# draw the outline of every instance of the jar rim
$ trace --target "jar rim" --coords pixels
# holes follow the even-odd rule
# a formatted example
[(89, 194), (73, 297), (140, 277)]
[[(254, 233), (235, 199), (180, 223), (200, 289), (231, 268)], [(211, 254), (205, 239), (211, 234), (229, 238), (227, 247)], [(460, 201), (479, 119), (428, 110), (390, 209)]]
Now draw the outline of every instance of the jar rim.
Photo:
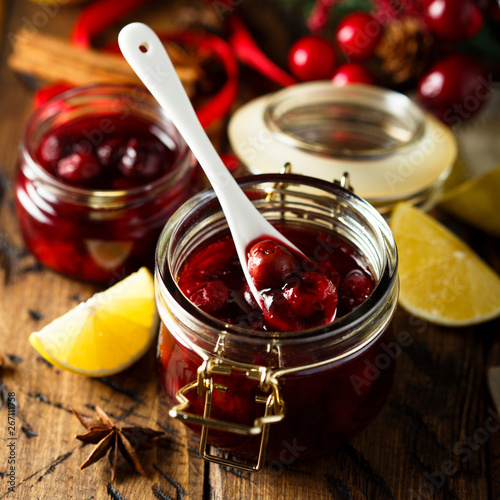
[[(385, 156), (411, 146), (423, 136), (426, 124), (422, 110), (405, 95), (391, 90), (369, 85), (326, 86), (322, 84), (308, 84), (288, 87), (277, 92), (271, 96), (264, 108), (264, 121), (278, 141), (314, 154), (327, 154), (335, 158), (371, 158)], [(335, 132), (345, 132), (354, 128), (355, 134), (350, 146), (344, 137), (340, 140), (335, 140)], [(315, 126), (315, 136), (311, 137), (310, 130), (303, 128), (311, 123)], [(324, 129), (323, 141), (318, 140), (318, 128)], [(309, 97), (307, 103), (302, 100), (304, 93), (308, 93)]]
[[(397, 202), (405, 200), (428, 209), (436, 203), (442, 186), (452, 169), (457, 153), (457, 145), (452, 131), (432, 115), (422, 110), (408, 97), (391, 90), (362, 84), (353, 84), (343, 87), (335, 87), (328, 80), (302, 83), (254, 99), (241, 106), (231, 117), (228, 127), (229, 141), (236, 155), (251, 174), (276, 173), (276, 166), (288, 162), (292, 164), (294, 172), (330, 181), (341, 176), (347, 170), (358, 193), (383, 212), (389, 212)], [(307, 106), (309, 102), (323, 99), (325, 95), (340, 102), (344, 99), (356, 103), (359, 96), (369, 96), (368, 101), (382, 106), (385, 101), (404, 101), (423, 121), (426, 126), (416, 128), (413, 140), (392, 149), (388, 149), (385, 154), (363, 154), (355, 155), (347, 148), (344, 155), (330, 155), (319, 147), (315, 151), (310, 142), (305, 144), (276, 131), (270, 118), (270, 105), (286, 100), (291, 107)], [(326, 124), (333, 117), (329, 115), (323, 118)], [(357, 127), (353, 127), (351, 138), (357, 134)], [(342, 137), (337, 140), (339, 148), (343, 145)], [(287, 115), (287, 119), (291, 124), (295, 118)]]
[(162, 190), (178, 174), (175, 168), (171, 168), (162, 176), (150, 182), (126, 189), (111, 189), (107, 190), (89, 189), (84, 187), (72, 186), (63, 182), (38, 164), (33, 155), (33, 150), (29, 146), (39, 120), (44, 120), (43, 115), (59, 102), (73, 99), (90, 98), (98, 96), (112, 95), (121, 99), (126, 98), (157, 112), (162, 119), (177, 132), (177, 137), (172, 138), (179, 149), (174, 165), (180, 165), (187, 161), (192, 154), (186, 143), (164, 111), (149, 93), (143, 87), (126, 84), (92, 84), (88, 85), (73, 87), (58, 94), (36, 109), (28, 120), (20, 147), (20, 155), (39, 179), (56, 194), (70, 200), (87, 200), (91, 198), (93, 205), (114, 206), (126, 200), (149, 193), (154, 194)]
[(308, 185), (337, 195), (355, 204), (357, 209), (367, 217), (373, 218), (377, 235), (383, 243), (387, 245), (391, 254), (385, 256), (382, 272), (373, 291), (366, 301), (350, 313), (339, 318), (328, 324), (304, 330), (283, 333), (271, 331), (258, 331), (227, 324), (205, 313), (191, 303), (181, 291), (174, 277), (164, 269), (168, 265), (166, 258), (176, 230), (191, 211), (217, 199), (211, 188), (197, 194), (177, 210), (168, 221), (160, 236), (155, 253), (155, 278), (158, 294), (171, 294), (183, 312), (188, 314), (190, 318), (208, 328), (215, 334), (222, 332), (229, 337), (234, 336), (240, 340), (257, 341), (255, 340), (284, 342), (317, 341), (332, 337), (332, 325), (334, 326), (335, 334), (338, 341), (350, 340), (352, 336), (348, 334), (355, 324), (367, 321), (376, 305), (388, 303), (388, 297), (398, 285), (397, 270), (397, 250), (393, 235), (383, 217), (366, 201), (347, 189), (335, 184), (319, 179), (296, 174), (263, 174), (241, 177), (236, 180), (242, 189), (257, 184), (272, 183), (297, 184)]

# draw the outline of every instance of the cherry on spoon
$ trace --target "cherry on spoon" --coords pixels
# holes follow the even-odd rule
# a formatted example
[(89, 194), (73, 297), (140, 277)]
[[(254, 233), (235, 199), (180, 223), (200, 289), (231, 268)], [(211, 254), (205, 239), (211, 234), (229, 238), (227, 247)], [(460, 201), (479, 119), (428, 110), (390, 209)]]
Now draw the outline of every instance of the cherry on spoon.
[(248, 271), (247, 252), (251, 243), (264, 239), (272, 239), (302, 255), (303, 253), (266, 220), (247, 197), (238, 185), (223, 163), (201, 125), (170, 59), (162, 43), (154, 31), (144, 23), (131, 23), (123, 28), (119, 34), (118, 39), (120, 50), (131, 67), (168, 115), (181, 134), (202, 167), (218, 198), (227, 221), (245, 277), (252, 293), (259, 305), (263, 307), (262, 300)]

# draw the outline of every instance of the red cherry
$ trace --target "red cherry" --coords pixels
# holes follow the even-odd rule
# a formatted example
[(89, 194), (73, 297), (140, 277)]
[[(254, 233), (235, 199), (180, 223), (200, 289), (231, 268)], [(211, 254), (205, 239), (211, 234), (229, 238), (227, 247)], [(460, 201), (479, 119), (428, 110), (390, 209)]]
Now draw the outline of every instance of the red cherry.
[(59, 177), (65, 181), (72, 184), (84, 184), (97, 178), (101, 172), (101, 167), (96, 157), (89, 153), (76, 152), (59, 160), (56, 166), (56, 172)]
[(373, 282), (370, 277), (359, 270), (352, 270), (343, 279), (340, 289), (340, 301), (343, 308), (346, 312), (349, 312), (364, 302), (370, 295), (373, 289)]
[(291, 48), (288, 57), (288, 63), (290, 71), (300, 80), (304, 81), (328, 79), (332, 76), (337, 62), (337, 58), (334, 46), (327, 40), (319, 36), (311, 35), (300, 38)]
[(196, 257), (183, 272), (183, 283), (187, 282), (188, 284), (181, 284), (182, 289), (189, 284), (195, 282), (203, 282), (216, 280), (222, 278), (230, 272), (231, 267), (233, 260), (240, 264), (235, 253), (234, 241), (230, 238), (217, 241), (213, 243), (196, 254)]
[(492, 91), (490, 82), (484, 66), (478, 61), (470, 56), (460, 55), (451, 55), (437, 62), (430, 69), (419, 81), (417, 87), (420, 103), (449, 125), (455, 125), (470, 117), (480, 109), (491, 95)]
[(141, 180), (142, 179), (152, 179), (158, 177), (162, 170), (163, 157), (166, 153), (166, 149), (160, 142), (150, 143), (140, 143), (136, 138), (132, 138), (128, 142), (119, 166), (120, 170), (125, 177)]
[(478, 32), (482, 26), (484, 20), (481, 12), (477, 5), (471, 0), (426, 0), (424, 7), (424, 20), (432, 32), (438, 36), (450, 40), (463, 40), (469, 38)]
[(117, 164), (120, 159), (123, 155), (126, 147), (126, 143), (122, 137), (114, 137), (104, 140), (96, 149), (96, 155), (98, 159), (102, 166), (107, 167), (113, 166)]
[(292, 312), (299, 318), (312, 320), (315, 326), (331, 321), (335, 313), (338, 301), (337, 290), (331, 281), (325, 276), (319, 273), (313, 272), (308, 272), (301, 275), (299, 282), (291, 285), (286, 285), (283, 291), (283, 297), (288, 303)]
[(353, 12), (343, 18), (337, 27), (335, 36), (338, 46), (347, 59), (362, 60), (366, 59), (372, 56), (381, 37), (383, 28), (377, 20), (369, 14), (364, 12)]
[(220, 279), (202, 284), (194, 291), (190, 294), (189, 298), (193, 304), (208, 313), (213, 313), (219, 310), (224, 306), (228, 299), (229, 293), (228, 287)]
[(353, 83), (374, 84), (375, 82), (373, 75), (366, 67), (358, 63), (350, 62), (342, 65), (338, 68), (332, 79), (332, 83), (337, 86), (341, 86)]
[(41, 162), (47, 167), (51, 167), (55, 163), (65, 156), (64, 150), (66, 145), (64, 140), (59, 136), (52, 134), (50, 134), (42, 138), (38, 151), (38, 156)]
[(282, 286), (287, 278), (297, 269), (297, 261), (290, 251), (281, 245), (271, 240), (264, 240), (253, 245), (249, 252), (248, 263), (248, 268), (250, 275), (254, 281), (258, 290), (265, 288)]

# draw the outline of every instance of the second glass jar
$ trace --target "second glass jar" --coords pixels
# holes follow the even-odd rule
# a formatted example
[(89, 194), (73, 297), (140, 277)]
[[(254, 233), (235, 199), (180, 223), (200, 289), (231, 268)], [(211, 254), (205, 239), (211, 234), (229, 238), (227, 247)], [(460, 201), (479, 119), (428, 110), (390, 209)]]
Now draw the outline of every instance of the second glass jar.
[[(72, 89), (53, 99), (34, 112), (27, 126), (20, 148), (19, 166), (15, 184), (17, 212), (21, 230), (28, 249), (45, 265), (73, 278), (106, 284), (120, 279), (144, 264), (153, 267), (155, 246), (162, 228), (170, 215), (199, 189), (197, 167), (190, 151), (181, 136), (151, 96), (139, 87), (99, 85)], [(93, 151), (117, 128), (133, 137), (138, 123), (148, 130), (164, 144), (171, 154), (165, 174), (149, 182), (135, 184), (131, 183), (112, 189), (91, 189), (67, 184), (41, 165), (37, 153), (41, 140), (64, 127), (74, 128), (74, 123), (84, 123), (85, 145)]]

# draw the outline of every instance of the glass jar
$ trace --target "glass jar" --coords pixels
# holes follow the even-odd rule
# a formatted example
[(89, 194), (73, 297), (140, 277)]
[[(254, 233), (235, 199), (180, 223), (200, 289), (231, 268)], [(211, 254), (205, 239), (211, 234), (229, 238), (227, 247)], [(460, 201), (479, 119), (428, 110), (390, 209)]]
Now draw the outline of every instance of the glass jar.
[[(106, 284), (122, 278), (142, 265), (154, 266), (154, 250), (160, 233), (169, 216), (184, 202), (197, 191), (197, 168), (190, 151), (180, 135), (163, 111), (146, 91), (136, 87), (108, 85), (73, 88), (59, 95), (35, 111), (27, 125), (20, 149), (20, 161), (15, 184), (17, 211), (21, 230), (27, 247), (42, 264), (73, 278)], [(86, 147), (95, 148), (117, 129), (133, 135), (137, 120), (163, 143), (172, 155), (165, 174), (154, 180), (139, 184), (130, 183), (122, 187), (98, 190), (67, 184), (43, 167), (37, 156), (37, 150), (42, 140), (63, 127), (84, 127), (82, 132), (86, 138)]]
[[(238, 182), (261, 213), (277, 227), (298, 227), (315, 231), (329, 232), (355, 249), (368, 266), (377, 283), (370, 297), (353, 311), (329, 324), (303, 331), (281, 333), (257, 331), (226, 324), (208, 315), (193, 305), (179, 289), (176, 279), (187, 257), (204, 243), (227, 231), (227, 224), (212, 190), (202, 192), (190, 200), (171, 217), (160, 237), (156, 255), (155, 280), (157, 304), (162, 324), (157, 352), (161, 382), (170, 408), (170, 415), (178, 418), (200, 434), (200, 454), (206, 459), (247, 470), (259, 470), (266, 462), (277, 468), (287, 461), (321, 455), (349, 440), (373, 420), (388, 398), (393, 378), (396, 355), (388, 355), (393, 339), (391, 320), (396, 307), (398, 291), (396, 246), (391, 232), (381, 215), (365, 201), (338, 185), (299, 175), (278, 174), (239, 178)], [(209, 452), (210, 445), (230, 453), (234, 458), (226, 458)], [(318, 247), (318, 255), (325, 252), (325, 247)]]
[(238, 109), (231, 118), (228, 131), (232, 149), (250, 174), (274, 173), (286, 162), (292, 163), (292, 172), (330, 181), (341, 176), (346, 170), (357, 193), (384, 214), (388, 214), (396, 202), (407, 201), (427, 210), (438, 201), (443, 185), (453, 166), (457, 150), (455, 139), (450, 129), (430, 114), (420, 108), (405, 95), (385, 88), (360, 84), (335, 86), (328, 82), (322, 81), (297, 84), (253, 100)]

